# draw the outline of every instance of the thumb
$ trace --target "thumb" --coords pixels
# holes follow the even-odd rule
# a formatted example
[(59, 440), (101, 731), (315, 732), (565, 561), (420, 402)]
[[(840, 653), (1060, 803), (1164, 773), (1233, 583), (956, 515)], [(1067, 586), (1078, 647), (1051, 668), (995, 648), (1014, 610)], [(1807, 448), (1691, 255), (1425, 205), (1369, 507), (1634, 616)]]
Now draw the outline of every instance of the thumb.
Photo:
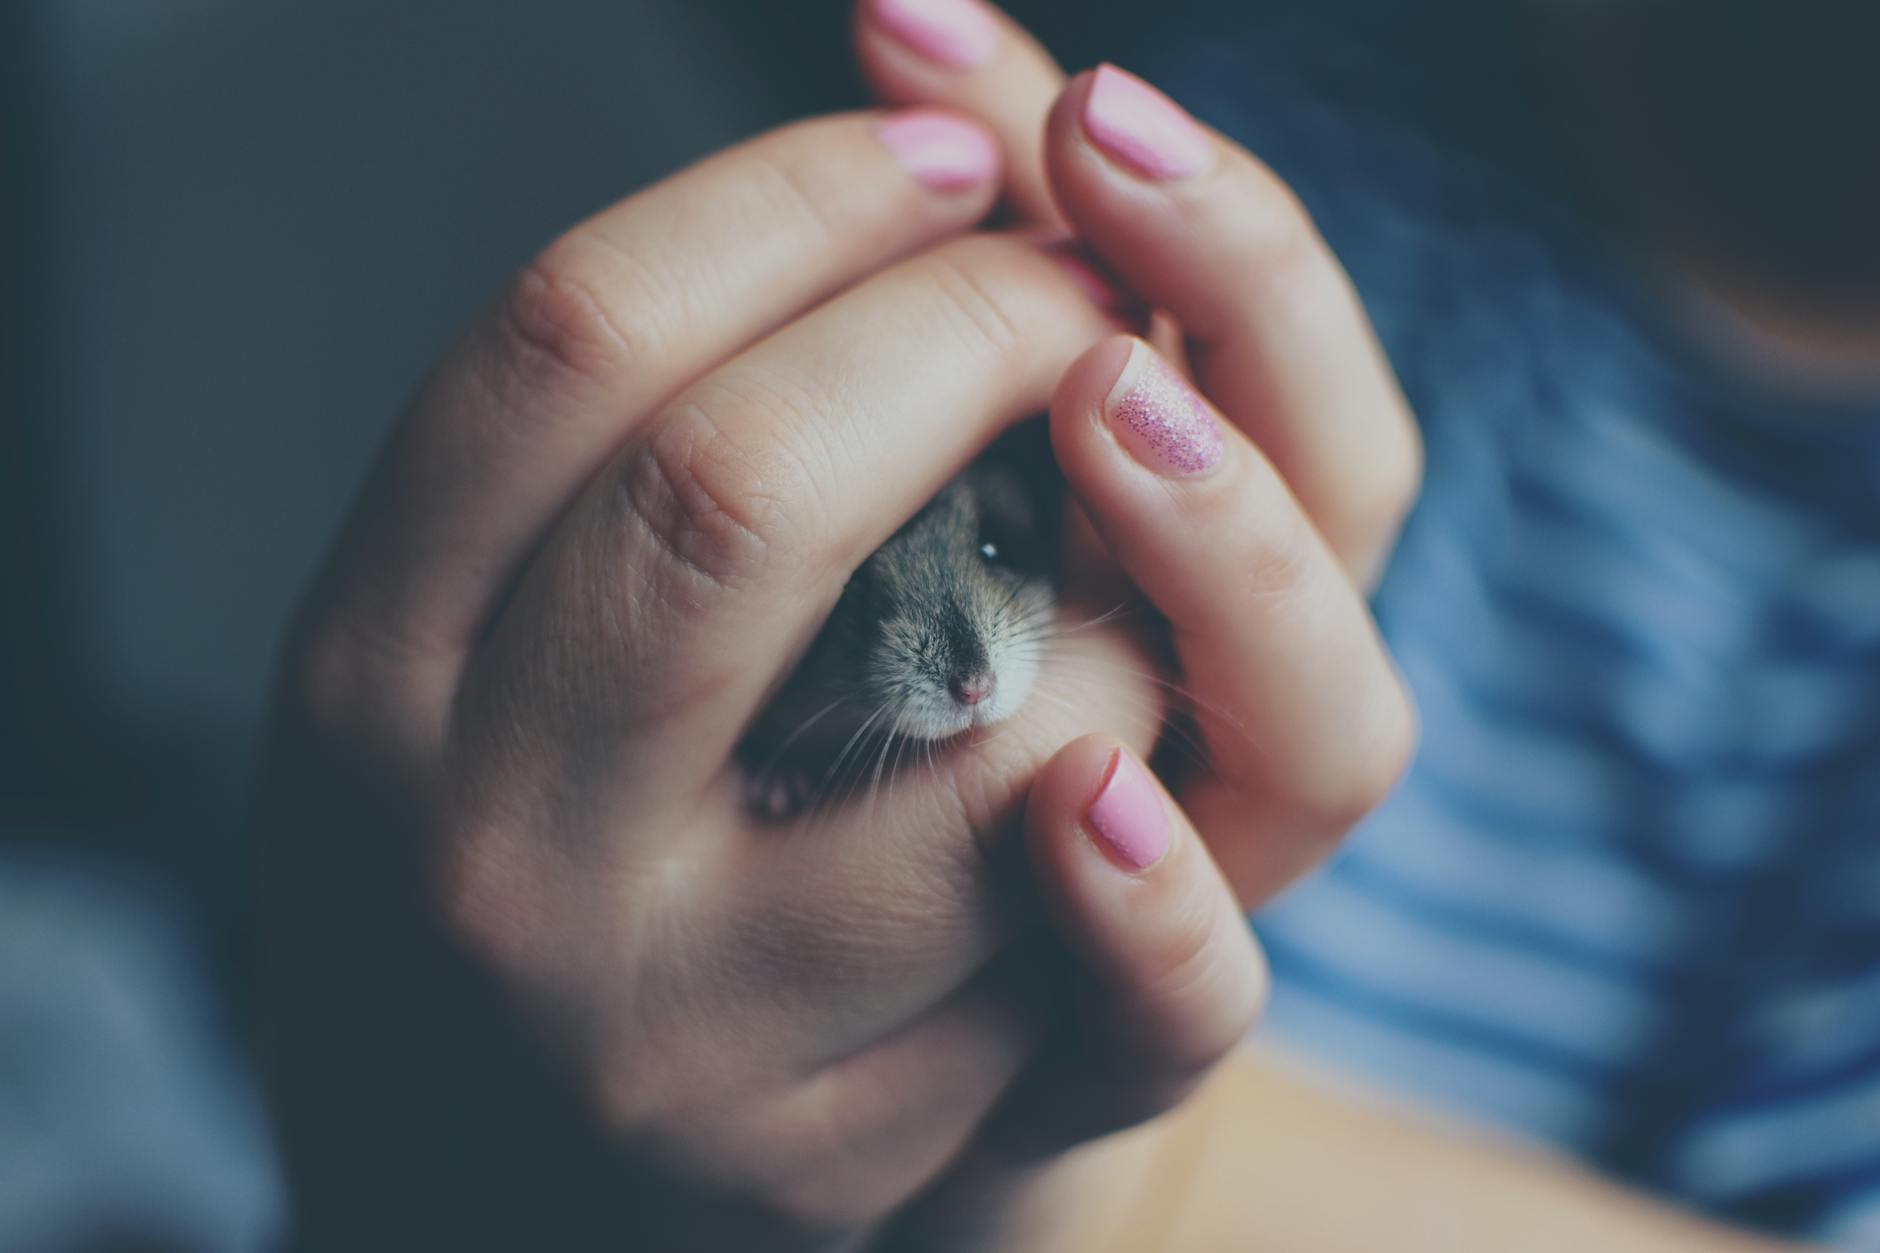
[(1016, 1111), (1007, 1133), (1057, 1141), (1014, 1147), (1046, 1152), (1148, 1119), (1174, 1106), (1245, 1037), (1263, 1007), (1267, 983), (1265, 965), (1238, 903), (1186, 815), (1130, 750), (1107, 736), (1087, 736), (1061, 749), (1035, 778), (1026, 810), (1026, 842), (1039, 891), (1073, 960), (1078, 996), (1068, 1036)]
[(1238, 904), (1186, 816), (1132, 753), (1110, 737), (1095, 735), (1073, 741), (1048, 761), (1033, 781), (1025, 817), (1025, 837), (1037, 885), (1069, 957), (1076, 1001), (1061, 1038), (1052, 1040), (988, 1122), (970, 1150), (938, 1184), (900, 1215), (873, 1248), (902, 1252), (1010, 1247), (1009, 1232), (1026, 1226), (1054, 1158), (1072, 1147), (1154, 1117), (1178, 1104), (1246, 1035), (1265, 1001), (1266, 968)]

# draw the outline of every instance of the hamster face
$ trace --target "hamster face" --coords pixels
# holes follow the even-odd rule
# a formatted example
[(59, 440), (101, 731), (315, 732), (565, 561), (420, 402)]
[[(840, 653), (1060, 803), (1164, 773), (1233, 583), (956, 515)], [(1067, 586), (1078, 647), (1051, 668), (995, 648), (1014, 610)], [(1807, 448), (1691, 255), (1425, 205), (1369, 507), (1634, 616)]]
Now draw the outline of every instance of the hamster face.
[(865, 629), (857, 634), (861, 703), (881, 712), (886, 729), (919, 740), (940, 740), (1006, 719), (1022, 705), (1036, 678), (1054, 618), (1055, 602), (1050, 575), (1057, 542), (1050, 521), (1013, 474), (972, 470), (941, 493), (859, 569), (849, 588)]

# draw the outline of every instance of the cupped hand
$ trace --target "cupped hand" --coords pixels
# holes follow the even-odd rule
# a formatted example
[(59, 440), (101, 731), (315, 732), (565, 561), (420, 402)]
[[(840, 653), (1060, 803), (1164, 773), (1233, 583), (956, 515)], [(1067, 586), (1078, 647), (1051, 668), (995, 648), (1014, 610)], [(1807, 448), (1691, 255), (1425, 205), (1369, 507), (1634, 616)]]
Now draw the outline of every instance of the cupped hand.
[(1126, 288), (1169, 318), (1181, 366), (1144, 340), (1119, 335), (1090, 350), (1064, 375), (1052, 407), (1053, 445), (1076, 500), (1122, 571), (1169, 625), (1176, 692), (1197, 735), (1162, 754), (1170, 789), (1161, 813), (1175, 850), (1193, 837), (1207, 852), (1133, 869), (1128, 887), (1076, 868), (1119, 863), (1092, 808), (1129, 753), (1104, 739), (1074, 743), (1047, 765), (1035, 787), (1028, 837), (1036, 870), (1064, 934), (1082, 955), (1082, 1020), (1064, 1032), (1051, 1066), (1028, 1076), (969, 1156), (919, 1207), (919, 1225), (960, 1224), (958, 1248), (976, 1236), (995, 1246), (1011, 1236), (985, 1217), (1042, 1154), (1036, 1131), (1067, 1125), (1054, 1111), (1084, 1110), (1081, 1138), (1170, 1108), (1237, 1043), (1259, 970), (1239, 917), (1320, 860), (1401, 775), (1415, 740), (1415, 714), (1364, 604), (1420, 484), (1421, 444), (1411, 415), (1348, 279), (1291, 190), (1247, 151), (1198, 123), (1154, 87), (1110, 65), (1067, 80), (1027, 32), (979, 0), (862, 0), (854, 32), (863, 73), (885, 101), (960, 108), (998, 134), (1007, 163), (1006, 201), (1021, 219), (1067, 224)]
[[(1291, 190), (1249, 152), (1200, 124), (1151, 85), (1111, 65), (1066, 79), (1027, 32), (980, 0), (864, 0), (856, 9), (855, 40), (864, 75), (885, 101), (956, 108), (979, 117), (1002, 142), (1010, 203), (1022, 216), (1064, 222), (1131, 291), (1175, 321), (1189, 369), (1174, 369), (1150, 346), (1116, 341), (1094, 348), (1065, 378), (1053, 406), (1053, 443), (1073, 492), (1124, 571), (1171, 625), (1180, 681), (1201, 736), (1206, 768), (1183, 771), (1176, 790), (1245, 904), (1256, 904), (1315, 862), (1398, 778), (1414, 740), (1414, 715), (1363, 604), (1421, 481), (1421, 444), (1414, 422), (1350, 282)], [(1139, 433), (1177, 413), (1192, 429), (1189, 449), (1157, 449)], [(1158, 398), (1164, 416), (1147, 413), (1138, 387)], [(1220, 447), (1199, 465), (1199, 446)]]
[[(1016, 238), (962, 234), (993, 202), (997, 151), (979, 126), (930, 111), (810, 121), (714, 157), (604, 212), (545, 249), (429, 379), (388, 446), (290, 640), (260, 818), (270, 851), (276, 949), (275, 1084), (302, 1239), (311, 1248), (823, 1248), (850, 1242), (954, 1159), (1029, 1059), (1057, 999), (1057, 946), (1026, 939), (1013, 828), (1031, 776), (1057, 746), (1091, 728), (1138, 726), (1148, 748), (1154, 692), (1115, 682), (1078, 703), (1033, 700), (1011, 726), (906, 775), (866, 804), (834, 804), (793, 825), (761, 821), (747, 807), (733, 749), (861, 560), (1009, 422), (1041, 411), (1076, 354), (1119, 327), (1061, 260)], [(1064, 634), (1038, 683), (1090, 690), (1074, 676), (1141, 664), (1123, 635), (1101, 628)]]

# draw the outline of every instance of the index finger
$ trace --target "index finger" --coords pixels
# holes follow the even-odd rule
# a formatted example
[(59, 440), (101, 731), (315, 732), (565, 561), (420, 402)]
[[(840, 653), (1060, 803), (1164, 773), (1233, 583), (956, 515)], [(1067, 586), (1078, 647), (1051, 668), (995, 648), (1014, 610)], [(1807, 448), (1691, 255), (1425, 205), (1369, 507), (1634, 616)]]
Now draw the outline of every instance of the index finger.
[(789, 318), (892, 259), (974, 222), (988, 208), (996, 183), (997, 151), (981, 126), (934, 110), (834, 116), (791, 125), (712, 156), (597, 214), (545, 248), (435, 371), (381, 455), (303, 628), (320, 647), (300, 662), (310, 700), (378, 709), (388, 688), (413, 707), (408, 716), (431, 730), (494, 606), (569, 500), (652, 408), (703, 372)]
[(477, 700), (501, 692), (530, 712), (514, 721), (596, 765), (612, 788), (656, 781), (659, 795), (680, 796), (714, 780), (789, 661), (800, 655), (856, 567), (1002, 429), (1043, 409), (1058, 376), (1079, 351), (1117, 326), (1065, 267), (1046, 252), (1013, 238), (972, 234), (888, 268), (738, 354), (662, 407), (570, 508), (479, 654), (464, 692)]
[(982, 0), (859, 0), (854, 13), (854, 40), (860, 68), (878, 98), (891, 104), (944, 106), (977, 118), (993, 131), (1005, 154), (1007, 199), (1020, 220), (1054, 225), (1062, 222), (1043, 165), (1043, 130), (1050, 105), (1062, 88), (1066, 77), (1050, 54), (1018, 23)]
[(1182, 800), (1243, 900), (1256, 904), (1312, 864), (1396, 782), (1414, 745), (1414, 713), (1362, 600), (1273, 464), (1141, 340), (1118, 336), (1085, 354), (1066, 374), (1052, 407), (1052, 438), (1067, 481), (1123, 568), (1167, 619), (1217, 786), (1185, 790)]
[(1127, 72), (1106, 65), (1073, 80), (1051, 112), (1044, 149), (1054, 191), (1080, 236), (1138, 293), (1180, 321), (1201, 388), (1271, 458), (1331, 548), (1362, 587), (1375, 581), (1420, 480), (1421, 446), (1417, 428), (1352, 283), (1290, 188), (1246, 150), (1202, 126), (1169, 98)]

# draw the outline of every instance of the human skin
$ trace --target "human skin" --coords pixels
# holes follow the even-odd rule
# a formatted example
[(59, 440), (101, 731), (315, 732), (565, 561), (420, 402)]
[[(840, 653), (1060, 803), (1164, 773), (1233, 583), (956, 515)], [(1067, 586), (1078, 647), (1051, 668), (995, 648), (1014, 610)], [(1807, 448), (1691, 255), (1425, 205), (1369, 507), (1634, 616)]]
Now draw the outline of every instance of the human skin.
[[(1006, 1171), (1002, 1191), (978, 1177), (959, 1202), (941, 1192), (915, 1212), (924, 1223), (976, 1208), (982, 1220), (963, 1225), (983, 1249), (1052, 1253), (1243, 1248), (1370, 1250), (1628, 1249), (1651, 1253), (1799, 1248), (1711, 1223), (1604, 1180), (1563, 1157), (1443, 1122), (1272, 1051), (1237, 1048), (1177, 1112), (1024, 1172)], [(879, 6), (866, 0), (856, 8), (855, 47), (865, 76), (884, 101), (948, 105), (975, 114), (998, 134), (1008, 157), (1007, 197), (1018, 216), (1070, 223), (1112, 266), (1195, 329), (1255, 323), (1236, 301), (1262, 305), (1257, 266), (1218, 239), (1222, 221), (1249, 202), (1185, 180), (1164, 186), (1106, 155), (1084, 127), (1092, 75), (1067, 80), (1027, 32), (985, 7), (999, 35), (970, 66), (938, 63), (880, 20)], [(1383, 519), (1340, 521), (1363, 504), (1367, 457), (1360, 436), (1390, 439), (1390, 428), (1354, 423), (1347, 443), (1336, 410), (1322, 427), (1245, 420), (1231, 409), (1315, 513), (1359, 580), (1377, 569), (1393, 532)], [(1810, 332), (1814, 319), (1750, 300), (1734, 307), (1788, 383), (1844, 381), (1855, 361), (1870, 387), (1877, 340)], [(1283, 326), (1276, 332), (1266, 320), (1237, 343), (1196, 343), (1197, 376), (1212, 396), (1264, 416), (1271, 357), (1309, 284), (1286, 286), (1266, 308)], [(1106, 373), (1087, 359), (1067, 375), (1054, 406), (1054, 431), (1077, 436), (1104, 402)], [(1198, 822), (1201, 835), (1217, 848), (1237, 843), (1232, 822)], [(1191, 240), (1218, 268), (1184, 270), (1178, 259)], [(1730, 286), (1714, 266), (1685, 276), (1693, 284)], [(1324, 340), (1315, 360), (1336, 364), (1338, 340)], [(1301, 335), (1289, 347), (1313, 357), (1313, 339)], [(1005, 1200), (994, 1218), (983, 1218), (992, 1193)], [(1380, 462), (1386, 476), (1403, 453)]]
[[(718, 155), (604, 212), (546, 248), (438, 367), (393, 435), (288, 641), (257, 823), (268, 848), (274, 961), (271, 1078), (295, 1191), (297, 1234), (308, 1247), (852, 1248), (912, 1198), (989, 1197), (1071, 1145), (1160, 1113), (1233, 1049), (1258, 1008), (1263, 975), (1240, 912), (1320, 857), (1402, 770), (1414, 721), (1358, 591), (1415, 490), (1414, 434), (1342, 276), (1281, 189), (1216, 136), (1218, 221), (1270, 224), (1260, 238), (1180, 241), (1120, 222), (1097, 245), (1152, 300), (1267, 364), (1339, 356), (1360, 370), (1293, 371), (1253, 391), (1204, 351), (1201, 381), (1242, 403), (1220, 427), (1222, 453), (1206, 476), (1175, 480), (1140, 459), (1084, 404), (1151, 356), (1063, 265), (1023, 241), (965, 232), (992, 204), (999, 173), (955, 122), (927, 116), (821, 118)], [(1183, 680), (1209, 694), (1195, 715), (1206, 759), (1172, 799), (1134, 761), (1153, 744), (1160, 688), (1139, 678), (1155, 662), (1127, 632), (1093, 628), (1059, 640), (1043, 684), (1066, 699), (1032, 701), (1010, 727), (869, 799), (779, 829), (746, 813), (732, 748), (860, 560), (1006, 423), (1048, 407), (1069, 489), (1122, 568), (1166, 619)], [(1236, 313), (1205, 298), (1203, 245), (1241, 244), (1248, 265), (1268, 256), (1320, 321), (1301, 327), (1276, 303)], [(1320, 415), (1328, 402), (1409, 454), (1354, 503), (1324, 479)], [(1287, 466), (1263, 454), (1237, 422), (1294, 432)], [(1140, 283), (1126, 257), (1166, 263), (1169, 284)], [(1130, 803), (1099, 801), (1107, 779), (1133, 780)], [(1315, 352), (1293, 355), (1286, 334), (1322, 337)]]

